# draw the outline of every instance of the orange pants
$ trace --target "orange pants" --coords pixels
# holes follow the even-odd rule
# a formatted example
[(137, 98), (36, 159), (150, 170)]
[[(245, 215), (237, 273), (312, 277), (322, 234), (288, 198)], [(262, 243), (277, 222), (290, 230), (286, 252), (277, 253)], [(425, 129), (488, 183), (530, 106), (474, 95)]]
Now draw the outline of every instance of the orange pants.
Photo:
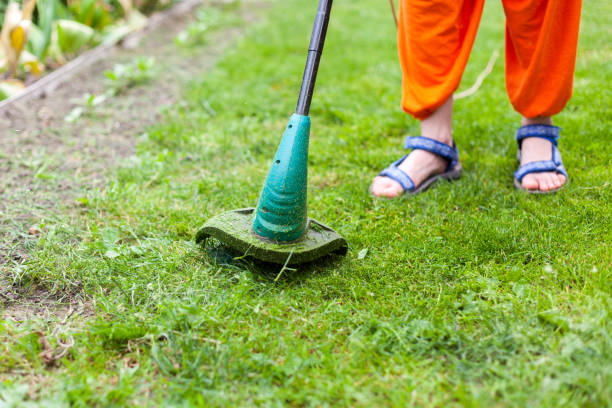
[[(571, 96), (581, 9), (581, 0), (502, 0), (506, 16), (506, 88), (513, 107), (525, 117), (551, 116), (561, 111)], [(458, 87), (476, 35), (485, 0), (400, 0), (398, 36), (398, 49), (403, 76), (402, 93), (402, 108), (408, 113), (419, 119), (428, 117), (449, 98)]]

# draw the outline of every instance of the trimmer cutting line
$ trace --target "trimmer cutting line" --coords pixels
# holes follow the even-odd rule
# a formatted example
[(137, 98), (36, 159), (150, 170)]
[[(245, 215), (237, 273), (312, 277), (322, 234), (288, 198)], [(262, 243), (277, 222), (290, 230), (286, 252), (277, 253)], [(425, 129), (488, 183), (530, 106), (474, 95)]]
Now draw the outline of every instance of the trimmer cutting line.
[(324, 44), (332, 4), (332, 0), (320, 0), (314, 24), (296, 112), (291, 116), (267, 176), (256, 208), (247, 208), (230, 211), (209, 219), (196, 235), (196, 243), (203, 243), (209, 238), (215, 238), (223, 244), (241, 253), (263, 261), (281, 264), (296, 264), (309, 262), (331, 253), (346, 254), (348, 247), (346, 240), (329, 227), (307, 217), (307, 169), (310, 122), (309, 112), (319, 64)]

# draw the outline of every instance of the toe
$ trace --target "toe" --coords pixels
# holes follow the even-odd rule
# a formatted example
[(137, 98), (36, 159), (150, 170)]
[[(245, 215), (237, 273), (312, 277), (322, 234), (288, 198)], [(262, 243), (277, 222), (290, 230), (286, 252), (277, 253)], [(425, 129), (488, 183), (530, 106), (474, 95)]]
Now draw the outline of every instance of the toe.
[(526, 174), (522, 180), (522, 187), (528, 190), (535, 190), (540, 188), (538, 181), (534, 174)]
[(385, 180), (385, 186), (382, 192), (382, 195), (387, 197), (392, 198), (396, 197), (402, 193), (403, 189), (400, 184), (393, 180), (387, 178), (387, 180)]
[(547, 174), (548, 178), (549, 191), (558, 188), (558, 182), (556, 173), (549, 173)]
[(559, 182), (558, 188), (559, 187), (563, 186), (566, 182), (567, 179), (566, 178), (563, 174), (557, 174), (557, 178)]
[(371, 186), (371, 191), (374, 195), (379, 196), (380, 196), (383, 188), (382, 186), (384, 182), (384, 178), (378, 176), (374, 178), (374, 179)]
[(561, 184), (557, 174), (553, 173), (551, 176), (551, 185), (552, 189), (556, 189), (560, 187)]
[(387, 177), (381, 177), (379, 176), (374, 179), (372, 186), (372, 193), (376, 196), (394, 197), (398, 195), (403, 191), (401, 185), (393, 180)]
[(540, 176), (540, 190), (543, 191), (549, 191), (553, 189), (554, 187), (553, 174), (549, 173), (542, 173)]
[(555, 174), (555, 188), (559, 188), (563, 186), (565, 182), (565, 176), (561, 175), (563, 174)]
[(535, 179), (537, 180), (538, 188), (541, 191), (548, 191), (548, 183), (546, 177), (541, 173), (535, 175)]

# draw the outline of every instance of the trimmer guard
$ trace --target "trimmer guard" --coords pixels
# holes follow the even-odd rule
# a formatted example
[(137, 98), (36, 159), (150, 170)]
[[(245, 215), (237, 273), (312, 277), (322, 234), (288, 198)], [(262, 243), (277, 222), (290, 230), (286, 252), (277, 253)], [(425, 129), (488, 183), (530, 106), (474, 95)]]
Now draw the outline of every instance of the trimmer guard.
[(286, 243), (277, 242), (257, 236), (253, 231), (254, 208), (244, 208), (223, 213), (208, 220), (197, 233), (195, 242), (203, 245), (208, 238), (214, 238), (243, 255), (249, 256), (267, 262), (279, 264), (299, 264), (313, 261), (323, 256), (333, 253), (340, 255), (345, 255), (348, 249), (348, 245), (345, 239), (329, 227), (313, 219), (309, 219), (307, 229), (303, 236), (296, 240)]

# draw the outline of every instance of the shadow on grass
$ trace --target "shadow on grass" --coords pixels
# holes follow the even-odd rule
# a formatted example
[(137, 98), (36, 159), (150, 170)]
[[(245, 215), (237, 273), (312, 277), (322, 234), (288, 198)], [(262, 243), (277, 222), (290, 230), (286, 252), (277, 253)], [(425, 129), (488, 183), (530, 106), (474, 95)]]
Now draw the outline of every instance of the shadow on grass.
[(216, 265), (229, 270), (249, 271), (256, 280), (268, 283), (274, 283), (286, 285), (293, 285), (302, 283), (315, 274), (328, 274), (330, 270), (337, 268), (346, 257), (335, 253), (328, 254), (314, 261), (297, 265), (282, 265), (259, 260), (250, 256), (247, 256), (225, 245), (217, 243), (208, 243), (200, 247), (195, 257), (198, 261)]

